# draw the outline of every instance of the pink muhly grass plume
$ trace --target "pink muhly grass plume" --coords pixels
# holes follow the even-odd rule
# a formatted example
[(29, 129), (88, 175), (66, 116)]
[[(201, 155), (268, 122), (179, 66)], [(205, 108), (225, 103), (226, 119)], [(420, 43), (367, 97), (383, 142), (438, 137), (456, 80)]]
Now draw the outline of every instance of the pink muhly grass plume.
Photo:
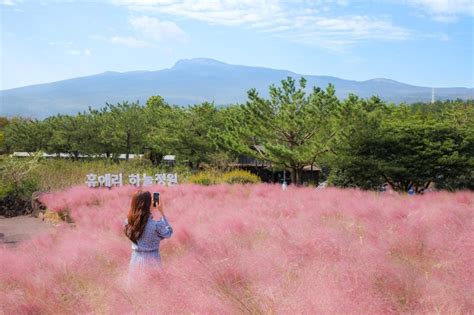
[[(0, 248), (0, 313), (274, 313), (373, 313), (474, 313), (472, 262), (474, 258), (474, 194), (470, 192), (447, 193), (440, 192), (417, 196), (411, 196), (329, 188), (322, 190), (290, 187), (283, 193), (279, 185), (220, 185), (205, 187), (196, 185), (160, 186), (146, 187), (150, 192), (160, 191), (168, 218), (176, 233), (161, 244), (162, 269), (148, 270), (128, 281), (127, 270), (131, 252), (130, 241), (123, 235), (123, 225), (135, 187), (127, 186), (110, 189), (92, 189), (81, 186), (47, 194), (41, 198), (51, 211), (67, 211), (74, 221), (74, 225), (63, 224), (50, 233), (22, 243), (15, 248)], [(160, 215), (153, 211), (156, 220)]]

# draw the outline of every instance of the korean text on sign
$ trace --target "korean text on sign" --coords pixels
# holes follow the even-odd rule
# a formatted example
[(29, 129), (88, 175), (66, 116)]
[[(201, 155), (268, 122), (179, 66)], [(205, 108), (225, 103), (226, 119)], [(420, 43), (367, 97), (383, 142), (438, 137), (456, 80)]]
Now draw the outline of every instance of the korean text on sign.
[[(137, 173), (128, 175), (128, 183), (137, 187), (142, 186), (150, 186), (154, 184), (167, 185), (171, 185), (178, 184), (178, 178), (176, 173), (172, 174), (168, 174), (164, 173), (152, 175), (148, 175), (145, 173), (141, 174)], [(96, 174), (91, 173), (86, 175), (86, 183), (88, 187), (103, 187), (122, 186), (123, 181), (123, 177), (122, 173), (118, 174), (111, 174), (109, 173), (99, 176)]]
[(86, 175), (86, 183), (88, 187), (103, 187), (122, 186), (122, 173), (116, 174), (111, 174), (109, 173), (99, 176), (96, 174), (91, 173)]

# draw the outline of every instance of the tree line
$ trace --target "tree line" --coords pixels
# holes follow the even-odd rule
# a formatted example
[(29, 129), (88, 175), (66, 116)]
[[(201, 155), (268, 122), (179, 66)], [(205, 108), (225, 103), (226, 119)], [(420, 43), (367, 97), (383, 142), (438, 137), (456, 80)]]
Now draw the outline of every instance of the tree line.
[(269, 86), (269, 97), (263, 97), (254, 89), (248, 91), (248, 102), (220, 108), (208, 102), (185, 107), (168, 104), (161, 96), (151, 96), (144, 106), (136, 102), (109, 104), (100, 109), (93, 109), (73, 115), (57, 115), (41, 120), (22, 117), (0, 118), (0, 148), (3, 152), (44, 150), (49, 153), (69, 153), (76, 158), (82, 155), (104, 154), (113, 159), (119, 154), (145, 153), (156, 165), (166, 153), (176, 155), (179, 162), (195, 169), (204, 164), (222, 167), (234, 162), (239, 155), (246, 155), (270, 163), (275, 168), (291, 170), (292, 183), (301, 183), (302, 168), (309, 165), (322, 168), (323, 177), (335, 186), (375, 189), (385, 182), (398, 191), (405, 191), (411, 187), (420, 191), (435, 182), (439, 188), (458, 189), (474, 189), (474, 101), (456, 100), (431, 103), (399, 104), (388, 104), (375, 96), (365, 99), (352, 94), (342, 101), (335, 97), (335, 87), (329, 84), (326, 89), (315, 87), (307, 94), (305, 78), (297, 82), (290, 77), (277, 86)]

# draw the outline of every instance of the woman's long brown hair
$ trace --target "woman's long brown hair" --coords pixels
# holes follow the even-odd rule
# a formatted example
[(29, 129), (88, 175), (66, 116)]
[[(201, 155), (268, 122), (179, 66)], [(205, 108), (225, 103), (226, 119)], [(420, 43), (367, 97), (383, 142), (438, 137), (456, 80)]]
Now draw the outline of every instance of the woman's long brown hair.
[(139, 190), (133, 195), (129, 212), (127, 217), (128, 223), (125, 227), (124, 231), (127, 237), (135, 244), (140, 237), (144, 230), (148, 219), (150, 214), (151, 198), (151, 194), (147, 191), (143, 191)]

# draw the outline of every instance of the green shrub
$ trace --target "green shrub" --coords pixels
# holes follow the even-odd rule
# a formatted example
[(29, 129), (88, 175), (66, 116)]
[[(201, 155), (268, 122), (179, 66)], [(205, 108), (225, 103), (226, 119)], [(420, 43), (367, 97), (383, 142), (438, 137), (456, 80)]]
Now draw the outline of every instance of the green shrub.
[(256, 175), (244, 170), (235, 170), (223, 174), (221, 178), (222, 182), (230, 184), (253, 184), (261, 182), (260, 178)]
[(211, 185), (224, 183), (231, 184), (252, 184), (261, 182), (260, 178), (256, 175), (244, 170), (236, 170), (224, 173), (214, 170), (205, 170), (207, 171), (202, 171), (188, 177), (186, 182), (203, 185)]
[(9, 157), (2, 159), (0, 166), (0, 198), (4, 198), (8, 196), (15, 198), (19, 198), (26, 199), (30, 198), (32, 193), (38, 189), (38, 183), (35, 177), (31, 176), (33, 172), (38, 166), (40, 158), (42, 155), (41, 151), (31, 157), (18, 159)]
[(203, 171), (198, 173), (197, 173), (188, 177), (188, 182), (196, 184), (205, 185), (211, 185), (219, 183), (218, 176), (215, 172), (209, 171)]
[(10, 195), (15, 195), (15, 191), (13, 185), (12, 185), (9, 183), (4, 183), (3, 181), (1, 182), (0, 183), (0, 200)]

